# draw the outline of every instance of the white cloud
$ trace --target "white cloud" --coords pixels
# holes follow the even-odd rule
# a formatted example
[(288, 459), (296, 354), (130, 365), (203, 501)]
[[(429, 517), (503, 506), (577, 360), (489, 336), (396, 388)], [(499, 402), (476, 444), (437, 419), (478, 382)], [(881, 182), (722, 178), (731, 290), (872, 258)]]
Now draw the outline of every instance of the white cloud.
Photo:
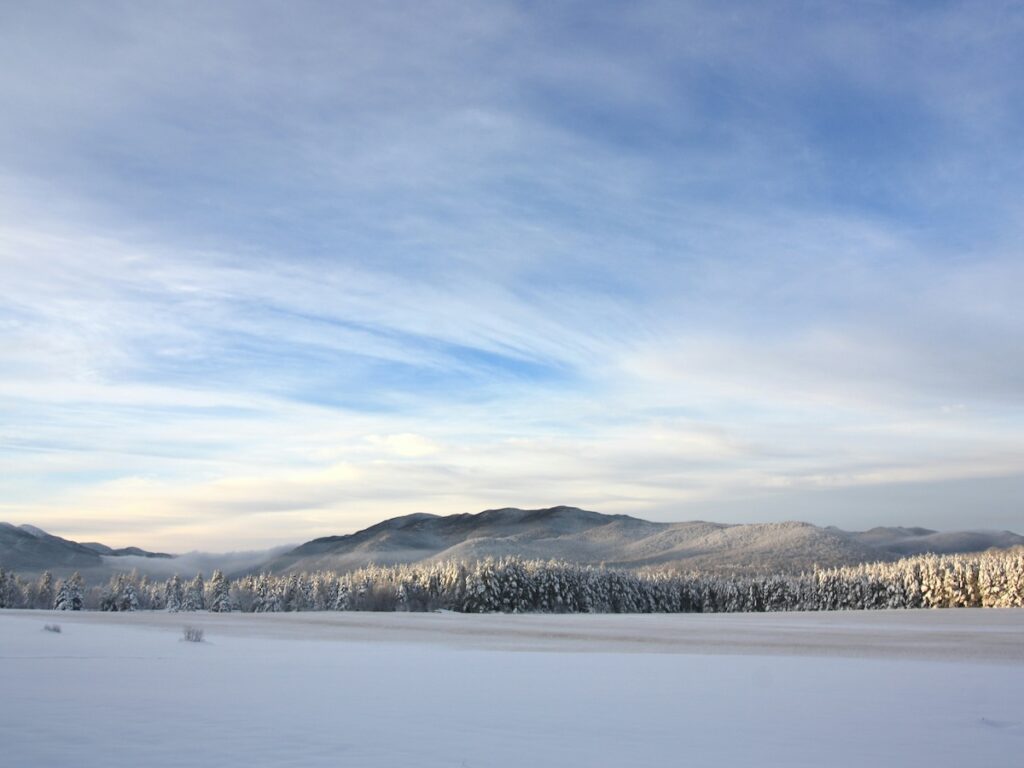
[(386, 453), (401, 457), (416, 458), (437, 454), (441, 449), (437, 444), (421, 435), (410, 433), (402, 433), (389, 435), (369, 435), (366, 440), (375, 447), (382, 450)]
[[(1001, 6), (977, 10), (840, 9), (811, 20), (794, 11), (652, 3), (582, 32), (554, 10), (423, 5), (252, 13), (246, 5), (198, 7), (175, 14), (133, 6), (118, 14), (80, 8), (53, 15), (25, 5), (0, 38), (0, 93), (11, 108), (0, 132), (0, 443), (6, 515), (111, 541), (168, 548), (258, 545), (347, 530), (402, 511), (463, 512), (489, 506), (564, 503), (678, 519), (692, 509), (750, 519), (760, 513), (739, 503), (813, 491), (848, 500), (846, 489), (989, 479), (1020, 472), (1021, 344), (1019, 230), (1019, 137), (1018, 18)], [(814, 96), (835, 89), (923, 116), (924, 125), (896, 126), (921, 144), (867, 178), (827, 141), (814, 142)]]

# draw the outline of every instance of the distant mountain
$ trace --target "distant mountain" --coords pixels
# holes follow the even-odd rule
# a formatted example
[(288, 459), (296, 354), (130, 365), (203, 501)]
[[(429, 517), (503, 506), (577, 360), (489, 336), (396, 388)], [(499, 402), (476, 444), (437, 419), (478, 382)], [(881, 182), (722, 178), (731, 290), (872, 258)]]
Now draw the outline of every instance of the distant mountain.
[(150, 558), (160, 558), (169, 559), (174, 557), (174, 555), (156, 552), (151, 552), (135, 547), (127, 547), (115, 549), (99, 543), (91, 542), (86, 543), (82, 543), (82, 546), (89, 548), (102, 555), (123, 557), (124, 556), (134, 556)]
[(33, 573), (48, 570), (61, 573), (77, 570), (84, 572), (105, 568), (103, 556), (142, 555), (149, 558), (168, 558), (172, 555), (148, 552), (134, 547), (114, 549), (101, 544), (82, 544), (50, 534), (34, 526), (26, 525), (17, 526), (0, 522), (0, 567), (21, 573)]
[(416, 514), (390, 519), (355, 533), (316, 539), (301, 545), (268, 551), (215, 554), (195, 552), (177, 557), (131, 547), (116, 549), (98, 543), (79, 543), (55, 536), (33, 526), (0, 523), (0, 567), (28, 575), (49, 570), (60, 576), (79, 569), (89, 580), (104, 580), (116, 571), (137, 569), (156, 578), (222, 569), (230, 575), (269, 570), (276, 572), (353, 569), (370, 564), (421, 563), (448, 559), (472, 561), (488, 557), (517, 556), (529, 559), (554, 559), (627, 568), (651, 566), (723, 572), (792, 571), (897, 558), (926, 552), (955, 553), (1024, 545), (1024, 537), (1008, 531), (937, 532), (929, 529), (891, 527), (855, 532), (797, 522), (734, 525), (698, 521), (674, 523), (652, 522), (625, 515), (608, 515), (567, 506), (529, 510), (506, 508), (446, 516)]
[(391, 519), (352, 534), (314, 539), (267, 563), (267, 569), (277, 571), (344, 570), (372, 564), (414, 563), (450, 559), (471, 561), (487, 557), (518, 556), (531, 559), (556, 559), (621, 567), (665, 566), (715, 571), (800, 570), (878, 560), (889, 560), (918, 552), (963, 552), (1024, 544), (1024, 537), (1008, 532), (939, 533), (925, 529), (897, 528), (850, 532), (798, 522), (736, 525), (706, 522), (656, 523), (624, 515), (607, 515), (566, 506), (529, 510), (510, 508), (447, 516), (417, 514)]
[(904, 556), (928, 553), (945, 554), (983, 551), (990, 548), (1007, 548), (1024, 544), (1024, 536), (1008, 531), (980, 531), (940, 532), (923, 528), (877, 527), (864, 532), (844, 533), (848, 537), (865, 545), (884, 550), (895, 555)]

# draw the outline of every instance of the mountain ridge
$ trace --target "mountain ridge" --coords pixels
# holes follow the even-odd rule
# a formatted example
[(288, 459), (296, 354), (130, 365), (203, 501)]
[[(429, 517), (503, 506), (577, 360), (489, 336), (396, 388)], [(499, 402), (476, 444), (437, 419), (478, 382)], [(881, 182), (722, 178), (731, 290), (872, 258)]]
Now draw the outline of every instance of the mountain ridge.
[(966, 552), (1024, 544), (1024, 537), (1011, 532), (939, 532), (923, 528), (877, 528), (858, 533), (796, 521), (776, 523), (731, 524), (696, 521), (676, 523), (653, 522), (625, 515), (607, 515), (565, 505), (531, 510), (510, 507), (444, 516), (420, 513), (388, 519), (355, 533), (315, 538), (268, 562), (264, 568), (277, 572), (308, 570), (347, 570), (372, 564), (385, 565), (428, 562), (447, 559), (470, 560), (511, 555), (533, 559), (557, 559), (627, 568), (668, 567), (733, 572), (771, 569), (792, 571), (877, 560), (888, 560), (929, 551), (943, 553)]
[(35, 572), (45, 570), (57, 572), (98, 570), (105, 567), (104, 557), (119, 557), (127, 555), (166, 559), (174, 556), (164, 553), (156, 553), (133, 547), (115, 549), (98, 543), (80, 543), (51, 534), (33, 525), (25, 524), (19, 526), (0, 521), (0, 567), (15, 571)]
[(509, 556), (626, 568), (656, 567), (717, 572), (798, 571), (871, 561), (890, 560), (922, 553), (953, 554), (1024, 545), (1024, 536), (1008, 531), (940, 531), (919, 527), (881, 526), (859, 532), (795, 521), (768, 523), (733, 524), (704, 521), (654, 522), (622, 514), (610, 515), (564, 505), (537, 509), (507, 507), (443, 516), (423, 512), (390, 518), (353, 533), (319, 537), (293, 547), (280, 547), (263, 553), (167, 555), (133, 547), (113, 548), (93, 542), (80, 543), (52, 535), (34, 526), (0, 523), (0, 567), (26, 573), (80, 571), (102, 577), (118, 570), (136, 569), (157, 576), (218, 568), (233, 574), (262, 571), (281, 572), (325, 570), (346, 571), (372, 564), (385, 565), (424, 563), (448, 559), (468, 561)]

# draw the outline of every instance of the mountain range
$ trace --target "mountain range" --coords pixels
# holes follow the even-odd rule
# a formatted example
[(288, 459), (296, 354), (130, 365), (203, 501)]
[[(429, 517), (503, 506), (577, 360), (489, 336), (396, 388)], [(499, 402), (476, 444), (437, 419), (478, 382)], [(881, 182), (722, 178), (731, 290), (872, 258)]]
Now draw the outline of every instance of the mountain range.
[(97, 543), (79, 543), (50, 534), (40, 528), (30, 525), (17, 526), (7, 523), (0, 522), (0, 566), (12, 571), (32, 573), (43, 570), (58, 572), (78, 570), (84, 573), (104, 568), (108, 562), (104, 558), (138, 557), (168, 559), (174, 556), (169, 554), (150, 552), (134, 547), (116, 549)]
[(507, 508), (447, 516), (416, 514), (394, 518), (353, 534), (314, 539), (268, 562), (267, 568), (274, 571), (345, 570), (369, 564), (415, 563), (449, 559), (468, 560), (515, 555), (530, 559), (556, 559), (626, 568), (653, 566), (719, 571), (798, 570), (879, 560), (890, 560), (911, 554), (968, 552), (1024, 544), (1024, 537), (1008, 531), (973, 531), (944, 533), (922, 528), (875, 528), (861, 533), (799, 522), (730, 524), (697, 521), (674, 523), (652, 522), (625, 515), (608, 515), (567, 506), (530, 510)]
[(157, 575), (187, 574), (198, 561), (207, 570), (217, 566), (236, 573), (263, 570), (282, 572), (325, 570), (343, 571), (372, 564), (422, 563), (450, 559), (469, 561), (490, 557), (515, 556), (531, 559), (556, 559), (622, 568), (665, 567), (721, 572), (796, 571), (870, 561), (891, 560), (912, 554), (972, 552), (1024, 545), (1024, 537), (1008, 531), (940, 532), (923, 528), (881, 527), (858, 533), (800, 522), (728, 524), (697, 521), (674, 523), (652, 522), (625, 515), (608, 515), (567, 506), (528, 510), (509, 508), (487, 510), (479, 513), (442, 516), (422, 513), (393, 518), (352, 534), (314, 539), (299, 546), (263, 553), (243, 553), (246, 557), (205, 555), (175, 556), (132, 548), (115, 549), (96, 543), (81, 544), (46, 533), (35, 526), (0, 524), (0, 566), (19, 572), (86, 570), (96, 573), (134, 568)]

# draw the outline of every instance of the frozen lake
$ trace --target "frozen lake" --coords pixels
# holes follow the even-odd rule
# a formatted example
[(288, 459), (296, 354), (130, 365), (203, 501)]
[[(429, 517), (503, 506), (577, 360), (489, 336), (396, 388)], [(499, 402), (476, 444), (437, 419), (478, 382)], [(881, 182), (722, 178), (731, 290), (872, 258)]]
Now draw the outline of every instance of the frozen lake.
[[(4, 765), (19, 766), (497, 766), (1002, 766), (1016, 764), (1024, 750), (1024, 610), (954, 610), (934, 611), (729, 615), (586, 616), (322, 613), (240, 615), (140, 613), (120, 614), (0, 611), (0, 739)], [(180, 640), (185, 623), (204, 628), (207, 641), (197, 644)], [(44, 623), (60, 623), (60, 635), (43, 631)]]

